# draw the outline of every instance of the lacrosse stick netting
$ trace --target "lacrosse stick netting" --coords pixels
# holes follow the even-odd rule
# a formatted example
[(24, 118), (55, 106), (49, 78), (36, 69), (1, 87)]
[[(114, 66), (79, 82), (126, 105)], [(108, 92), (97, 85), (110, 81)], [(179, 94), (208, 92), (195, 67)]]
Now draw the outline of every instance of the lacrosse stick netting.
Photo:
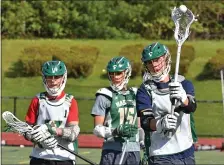
[(191, 10), (187, 9), (187, 11), (185, 12), (182, 11), (178, 8), (174, 7), (172, 10), (171, 16), (175, 24), (174, 36), (176, 40), (178, 45), (181, 44), (181, 46), (186, 39), (187, 39), (190, 34), (190, 32), (189, 30), (192, 23), (197, 20)]
[(31, 126), (24, 122), (20, 120), (16, 117), (10, 112), (8, 111), (4, 111), (6, 112), (3, 112), (2, 116), (10, 130), (16, 132), (17, 132), (23, 135), (27, 132), (29, 132), (33, 131), (33, 128)]

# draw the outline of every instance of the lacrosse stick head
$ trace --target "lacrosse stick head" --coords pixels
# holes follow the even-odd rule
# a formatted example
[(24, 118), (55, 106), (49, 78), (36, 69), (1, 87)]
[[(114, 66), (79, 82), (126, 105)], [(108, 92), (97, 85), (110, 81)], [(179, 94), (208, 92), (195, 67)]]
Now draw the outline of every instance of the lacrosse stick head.
[(191, 10), (189, 10), (186, 6), (182, 5), (178, 8), (175, 7), (172, 9), (171, 16), (175, 24), (174, 36), (176, 41), (179, 44), (177, 45), (182, 45), (183, 43), (188, 37), (190, 33), (189, 29), (190, 29), (191, 24), (195, 21), (197, 21), (197, 20)]
[(2, 116), (6, 123), (9, 130), (15, 132), (17, 132), (21, 134), (25, 134), (26, 132), (30, 132), (34, 129), (31, 126), (24, 122), (19, 120), (19, 119), (14, 116), (11, 112), (7, 111), (6, 111), (2, 113)]

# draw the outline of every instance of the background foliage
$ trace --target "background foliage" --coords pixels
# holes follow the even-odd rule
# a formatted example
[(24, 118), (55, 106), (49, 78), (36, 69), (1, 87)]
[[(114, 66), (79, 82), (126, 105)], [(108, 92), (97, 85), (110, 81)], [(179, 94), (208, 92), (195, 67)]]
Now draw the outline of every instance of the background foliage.
[[(17, 61), (23, 52), (24, 48), (42, 45), (60, 45), (60, 48), (64, 50), (70, 50), (70, 47), (75, 46), (86, 46), (90, 45), (99, 49), (100, 53), (95, 63), (92, 74), (85, 78), (81, 77), (76, 79), (72, 78), (68, 79), (65, 90), (66, 92), (74, 95), (78, 102), (79, 110), (80, 126), (82, 132), (92, 132), (93, 128), (93, 119), (90, 114), (95, 98), (95, 93), (98, 89), (109, 85), (108, 79), (100, 78), (106, 66), (108, 61), (113, 57), (119, 54), (122, 48), (131, 45), (139, 44), (140, 45), (148, 45), (156, 40), (73, 40), (65, 39), (61, 40), (53, 39), (40, 39), (38, 40), (2, 40), (2, 76), (1, 74), (2, 82), (2, 96), (27, 96), (32, 98), (38, 93), (44, 91), (44, 89), (41, 76), (8, 78), (5, 74), (9, 69), (13, 63)], [(223, 41), (186, 41), (185, 46), (189, 45), (193, 45), (195, 54), (194, 60), (190, 64), (185, 77), (193, 82), (195, 88), (196, 100), (221, 100), (222, 98), (220, 79), (212, 79), (200, 81), (197, 80), (197, 76), (202, 72), (204, 67), (209, 60), (216, 56), (216, 50), (222, 48), (224, 43)], [(224, 135), (224, 118), (222, 106), (222, 103), (198, 103), (197, 110), (194, 115), (195, 116), (197, 133), (200, 135)], [(30, 99), (18, 99), (16, 106), (16, 115), (23, 120), (30, 102)], [(1, 105), (2, 111), (9, 110), (13, 112), (14, 108), (14, 99), (2, 99)], [(137, 76), (130, 80), (128, 85), (139, 87), (142, 82), (142, 76)], [(160, 42), (167, 45), (174, 45), (175, 41), (158, 40)], [(2, 120), (2, 127), (4, 127), (5, 122)], [(140, 54), (135, 58), (141, 59)], [(88, 100), (87, 98), (92, 98), (92, 100)], [(183, 58), (182, 53), (181, 60)]]
[(199, 14), (199, 21), (193, 24), (191, 28), (191, 39), (199, 38), (204, 39), (223, 39), (224, 27), (224, 5), (222, 1), (216, 1), (212, 0), (208, 1), (173, 1), (135, 1), (131, 0), (99, 1), (76, 1), (66, 0), (56, 1), (52, 0), (42, 1), (20, 0), (18, 1), (2, 1), (1, 9), (2, 25), (1, 31), (2, 37), (9, 38), (34, 38), (38, 37), (47, 38), (85, 38), (116, 39), (120, 38), (125, 39), (132, 39), (142, 37), (148, 39), (172, 39), (174, 26), (171, 17), (170, 19), (171, 8), (184, 4), (196, 14)]

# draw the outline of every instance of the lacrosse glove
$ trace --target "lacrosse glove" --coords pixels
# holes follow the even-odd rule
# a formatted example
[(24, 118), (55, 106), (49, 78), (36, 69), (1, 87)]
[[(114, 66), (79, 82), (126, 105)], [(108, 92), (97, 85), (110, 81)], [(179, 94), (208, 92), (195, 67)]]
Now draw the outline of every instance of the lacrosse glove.
[(137, 134), (138, 130), (138, 127), (134, 125), (128, 124), (122, 124), (118, 126), (113, 132), (114, 135), (117, 135), (121, 137), (131, 137)]
[(183, 88), (182, 84), (179, 82), (172, 82), (170, 83), (169, 84), (170, 96), (170, 100), (173, 101), (174, 99), (178, 99), (176, 100), (180, 101), (180, 102), (182, 106), (184, 102), (187, 98), (186, 92)]
[(169, 114), (166, 115), (157, 121), (156, 124), (157, 132), (159, 133), (166, 132), (168, 130), (176, 129), (177, 125), (177, 121), (179, 116), (179, 113), (176, 112), (175, 111), (173, 115)]
[(31, 140), (34, 142), (38, 143), (43, 141), (51, 136), (51, 134), (48, 130), (48, 128), (46, 124), (41, 124), (43, 125), (38, 125), (34, 127), (33, 126), (34, 130), (30, 133), (31, 135)]
[(44, 140), (45, 141), (40, 142), (41, 146), (46, 149), (51, 149), (56, 148), (58, 144), (57, 140), (53, 137), (50, 137)]

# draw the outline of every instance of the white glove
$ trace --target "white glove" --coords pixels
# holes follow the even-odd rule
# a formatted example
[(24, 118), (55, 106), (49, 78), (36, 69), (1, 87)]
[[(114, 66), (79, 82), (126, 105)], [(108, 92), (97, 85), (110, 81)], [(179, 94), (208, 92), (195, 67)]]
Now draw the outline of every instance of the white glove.
[(35, 142), (37, 143), (40, 142), (44, 141), (46, 139), (51, 136), (51, 135), (48, 130), (48, 127), (44, 124), (43, 124), (39, 126), (35, 126), (33, 131), (31, 133), (32, 138), (31, 139)]
[(112, 132), (111, 128), (103, 126), (104, 125), (96, 125), (93, 131), (94, 135), (98, 136), (96, 137), (107, 138), (112, 136)]
[(51, 149), (56, 148), (58, 144), (57, 140), (53, 137), (49, 137), (51, 138), (48, 138), (41, 142), (39, 143), (41, 144), (43, 148), (47, 149)]
[(160, 133), (161, 133), (168, 130), (175, 129), (176, 129), (177, 124), (177, 120), (179, 116), (179, 113), (175, 112), (174, 113), (173, 115), (169, 114), (166, 115), (157, 121), (156, 124), (157, 132)]
[(181, 103), (182, 105), (184, 102), (187, 98), (186, 92), (183, 88), (182, 84), (179, 82), (171, 82), (170, 84), (169, 82), (170, 97), (171, 100), (176, 99), (182, 102)]

